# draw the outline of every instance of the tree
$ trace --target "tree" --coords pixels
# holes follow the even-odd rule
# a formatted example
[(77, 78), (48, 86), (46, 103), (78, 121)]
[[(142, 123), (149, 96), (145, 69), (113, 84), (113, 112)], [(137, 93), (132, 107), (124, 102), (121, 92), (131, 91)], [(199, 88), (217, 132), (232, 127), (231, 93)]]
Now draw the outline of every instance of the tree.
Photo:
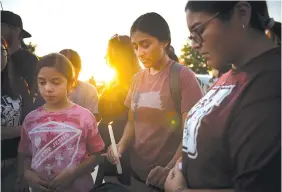
[(36, 49), (36, 46), (38, 45), (32, 44), (30, 41), (28, 45), (27, 44), (27, 48), (30, 52), (34, 53)]
[(190, 45), (189, 40), (184, 46), (181, 51), (182, 51), (182, 53), (180, 57), (181, 62), (186, 66), (187, 66), (197, 74), (209, 74), (209, 71), (211, 71), (211, 69), (207, 64), (205, 60), (198, 51), (192, 49), (192, 48)]
[(29, 51), (34, 54), (36, 49), (36, 45), (31, 43), (30, 41), (28, 44), (25, 44), (22, 40), (21, 44), (22, 48)]

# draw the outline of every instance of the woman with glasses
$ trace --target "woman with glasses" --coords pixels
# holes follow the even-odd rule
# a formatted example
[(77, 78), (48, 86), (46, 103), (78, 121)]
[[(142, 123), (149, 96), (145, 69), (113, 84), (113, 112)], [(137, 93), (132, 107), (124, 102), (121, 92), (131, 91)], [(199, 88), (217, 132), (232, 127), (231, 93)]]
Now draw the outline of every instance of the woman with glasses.
[[(153, 12), (142, 15), (136, 19), (131, 28), (130, 37), (135, 53), (146, 69), (137, 74), (125, 101), (125, 105), (129, 108), (128, 119), (124, 132), (121, 139), (118, 144), (118, 151), (122, 157), (124, 152), (130, 148), (130, 163), (132, 170), (131, 190), (136, 192), (157, 191), (162, 188), (166, 177), (170, 169), (175, 165), (176, 161), (181, 155), (182, 121), (190, 109), (202, 96), (201, 89), (194, 74), (189, 68), (181, 67), (179, 74), (179, 78), (180, 94), (182, 98), (180, 106), (175, 106), (171, 95), (170, 78), (171, 66), (176, 62), (169, 58), (171, 38), (169, 26), (163, 17)], [(108, 151), (108, 158), (112, 163), (117, 163), (117, 160), (113, 154), (111, 146)], [(177, 112), (178, 107), (181, 109)]]
[(18, 145), (20, 137), (22, 123), (25, 116), (29, 111), (32, 103), (32, 99), (29, 94), (28, 88), (26, 82), (21, 78), (16, 75), (13, 64), (8, 57), (8, 49), (6, 41), (1, 37), (1, 191), (13, 191), (14, 187), (25, 188), (27, 189), (27, 186), (23, 180), (23, 176), (21, 170), (18, 170), (18, 161), (21, 168), (21, 162), (20, 158), (17, 162), (17, 153)]
[(165, 192), (233, 192), (237, 191), (252, 192), (275, 192), (281, 191), (281, 49), (265, 35), (265, 30), (269, 29), (281, 39), (281, 24), (269, 17), (266, 1), (189, 1), (186, 6), (187, 24), (191, 34), (190, 38), (193, 48), (199, 51), (207, 61), (212, 68), (219, 68), (225, 65), (233, 64), (232, 69), (221, 77), (210, 90), (189, 112), (185, 122), (183, 138), (183, 150), (182, 163), (177, 163), (174, 169), (170, 172), (165, 185)]

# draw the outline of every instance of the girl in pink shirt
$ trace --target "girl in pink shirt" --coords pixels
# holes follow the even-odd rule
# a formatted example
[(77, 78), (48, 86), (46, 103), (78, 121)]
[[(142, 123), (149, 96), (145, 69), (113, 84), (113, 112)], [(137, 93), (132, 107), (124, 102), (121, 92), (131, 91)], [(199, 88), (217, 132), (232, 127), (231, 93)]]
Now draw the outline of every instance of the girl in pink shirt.
[[(23, 173), (33, 192), (41, 191), (72, 192), (70, 191), (81, 192), (88, 192), (94, 185), (93, 180), (90, 173), (100, 160), (98, 153), (104, 149), (104, 143), (99, 134), (95, 118), (90, 111), (71, 102), (67, 96), (73, 82), (74, 75), (72, 66), (69, 60), (64, 56), (58, 53), (45, 55), (38, 64), (37, 79), (39, 91), (46, 103), (42, 106), (28, 114), (24, 121), (19, 148), (19, 152), (24, 158)], [(89, 158), (85, 159), (86, 153), (90, 154)]]

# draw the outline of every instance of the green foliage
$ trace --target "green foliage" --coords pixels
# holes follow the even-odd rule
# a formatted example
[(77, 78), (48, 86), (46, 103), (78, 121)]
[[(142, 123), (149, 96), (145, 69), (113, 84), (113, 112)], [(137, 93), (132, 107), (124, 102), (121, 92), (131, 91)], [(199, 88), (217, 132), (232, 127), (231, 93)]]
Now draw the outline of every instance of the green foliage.
[(26, 45), (27, 49), (28, 50), (33, 53), (35, 53), (36, 47), (36, 45), (31, 43), (30, 41), (29, 44)]
[(211, 71), (211, 68), (207, 65), (206, 61), (202, 57), (200, 53), (192, 49), (192, 48), (189, 43), (190, 42), (187, 42), (182, 49), (182, 53), (180, 57), (180, 58), (185, 66), (187, 66), (197, 74), (209, 74), (209, 71)]

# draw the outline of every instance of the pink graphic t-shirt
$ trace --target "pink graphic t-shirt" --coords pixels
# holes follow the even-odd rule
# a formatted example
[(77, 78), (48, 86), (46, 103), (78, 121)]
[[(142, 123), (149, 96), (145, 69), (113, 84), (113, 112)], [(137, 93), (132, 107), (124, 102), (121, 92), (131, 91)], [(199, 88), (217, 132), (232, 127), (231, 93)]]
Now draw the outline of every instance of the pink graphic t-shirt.
[[(58, 112), (50, 112), (41, 107), (29, 113), (25, 119), (23, 125), (20, 144), (19, 145), (19, 152), (33, 156), (32, 158), (31, 168), (42, 178), (49, 181), (53, 180), (64, 169), (76, 166), (84, 161), (87, 153), (93, 153), (102, 151), (104, 148), (104, 143), (98, 131), (95, 117), (86, 109), (75, 104), (69, 109)], [(88, 192), (94, 185), (93, 180), (90, 173), (76, 179), (69, 188), (64, 191), (70, 192), (72, 191), (79, 192)]]

